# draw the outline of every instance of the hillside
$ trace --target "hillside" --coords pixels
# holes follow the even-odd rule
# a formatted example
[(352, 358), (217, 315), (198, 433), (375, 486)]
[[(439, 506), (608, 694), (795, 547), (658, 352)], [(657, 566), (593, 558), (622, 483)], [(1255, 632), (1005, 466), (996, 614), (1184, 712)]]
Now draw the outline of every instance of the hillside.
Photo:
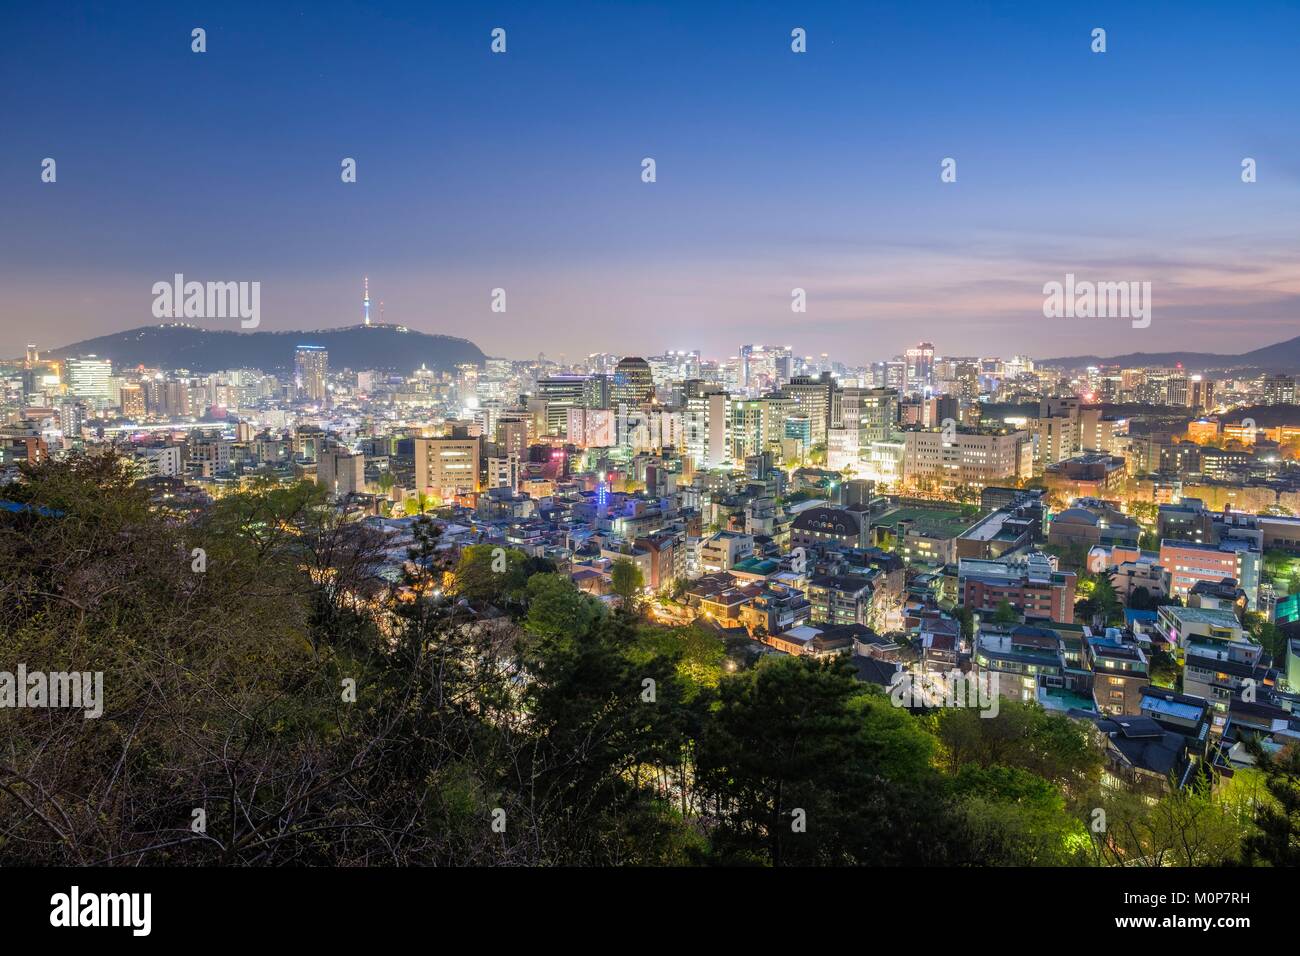
[(1102, 364), (1136, 367), (1167, 367), (1180, 364), (1185, 368), (1194, 370), (1202, 369), (1248, 368), (1287, 373), (1300, 371), (1300, 335), (1289, 340), (1237, 355), (1195, 352), (1131, 353), (1109, 357), (1093, 355), (1065, 357), (1039, 360), (1038, 364), (1072, 369)]
[(393, 325), (378, 325), (295, 332), (247, 332), (210, 330), (179, 324), (142, 327), (78, 342), (50, 352), (49, 357), (58, 358), (92, 354), (113, 360), (115, 366), (138, 366), (188, 369), (194, 372), (212, 372), (231, 368), (248, 367), (269, 370), (292, 367), (294, 348), (300, 345), (322, 346), (329, 351), (331, 368), (388, 369), (406, 373), (424, 365), (431, 369), (449, 370), (462, 363), (482, 364), (486, 356), (468, 339), (428, 334)]

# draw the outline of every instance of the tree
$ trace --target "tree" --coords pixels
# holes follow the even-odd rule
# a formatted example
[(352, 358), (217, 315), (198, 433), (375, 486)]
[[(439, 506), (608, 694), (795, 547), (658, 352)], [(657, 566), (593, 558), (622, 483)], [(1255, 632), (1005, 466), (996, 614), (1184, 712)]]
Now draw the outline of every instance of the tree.
[(517, 550), (485, 544), (465, 546), (453, 572), (449, 592), (476, 604), (521, 602), (527, 581), (525, 555)]
[(551, 641), (573, 641), (583, 639), (604, 613), (604, 608), (599, 601), (580, 591), (567, 576), (554, 573), (538, 573), (528, 578), (526, 589), (528, 610), (523, 623), (530, 633)]
[(1057, 866), (1082, 862), (1089, 843), (1085, 826), (1068, 812), (1064, 798), (1059, 790), (1043, 778), (1023, 769), (995, 765), (986, 767), (971, 764), (962, 767), (949, 784), (958, 804), (957, 813), (965, 834), (981, 864), (1024, 866), (1046, 865)]
[(1128, 607), (1133, 610), (1154, 610), (1159, 606), (1159, 602), (1152, 597), (1148, 589), (1144, 586), (1139, 585), (1131, 590), (1129, 594)]
[(626, 606), (634, 607), (644, 585), (643, 575), (636, 563), (627, 558), (618, 558), (611, 564), (611, 586), (614, 593), (621, 598)]
[[(201, 526), (182, 526), (151, 510), (146, 493), (132, 482), (121, 460), (109, 455), (40, 463), (5, 493), (42, 511), (0, 515), (0, 659), (25, 661), (31, 671), (103, 673), (103, 716), (92, 720), (70, 710), (48, 710), (38, 722), (20, 711), (0, 710), (5, 752), (0, 759), (0, 863), (253, 862), (321, 859), (305, 848), (287, 819), (316, 823), (315, 803), (301, 798), (315, 782), (332, 771), (321, 743), (337, 691), (321, 696), (322, 659), (308, 636), (311, 586), (291, 563), (301, 549), (272, 516), (297, 513), (308, 494), (263, 492), (263, 501), (231, 500)], [(195, 807), (209, 814), (206, 833), (191, 830)], [(365, 827), (359, 816), (339, 822), (338, 837), (346, 842), (350, 822)], [(192, 554), (197, 546), (207, 558), (196, 566)]]
[(968, 641), (973, 641), (975, 634), (974, 611), (970, 608), (961, 606), (954, 609), (953, 616), (960, 623), (962, 637)]
[(1012, 624), (1019, 623), (1021, 619), (1019, 612), (1013, 606), (1008, 599), (1002, 598), (997, 605), (991, 619), (993, 623), (1002, 624)]
[(953, 849), (943, 829), (946, 819), (929, 762), (928, 735), (904, 712), (892, 707), (883, 694), (871, 694), (856, 682), (846, 661), (774, 656), (739, 674), (722, 678), (719, 703), (704, 727), (698, 749), (698, 782), (714, 817), (713, 852), (718, 861), (769, 864), (863, 864), (932, 862)]
[[(60, 708), (39, 713), (0, 707), (0, 864), (397, 865), (683, 863), (699, 857), (704, 845), (669, 799), (685, 789), (686, 735), (703, 717), (687, 708), (671, 661), (654, 656), (633, 662), (634, 630), (602, 620), (583, 642), (520, 642), (518, 628), (441, 594), (445, 557), (434, 522), (418, 520), (400, 582), (369, 590), (370, 550), (363, 531), (314, 506), (314, 489), (261, 486), (218, 503), (202, 520), (185, 526), (154, 510), (117, 460), (109, 457), (43, 464), (6, 492), (33, 509), (0, 512), (0, 659), (26, 661), (33, 670), (104, 672), (103, 719)], [(208, 555), (202, 571), (191, 562), (196, 546)], [(656, 689), (652, 705), (642, 698), (647, 678)]]
[(1100, 779), (1102, 760), (1083, 727), (1062, 714), (1050, 712), (1037, 704), (1002, 699), (996, 717), (986, 718), (975, 708), (955, 708), (938, 711), (931, 718), (935, 732), (945, 752), (945, 763), (950, 773), (956, 774), (965, 766), (1019, 768), (1035, 774), (1063, 789), (1072, 800), (1090, 791)]
[(1155, 523), (1158, 518), (1159, 505), (1151, 501), (1129, 501), (1128, 508), (1130, 515), (1143, 525), (1150, 525)]
[(404, 509), (408, 515), (421, 515), (439, 506), (439, 500), (420, 491), (413, 497), (409, 497), (405, 500)]
[(1272, 753), (1253, 740), (1249, 746), (1257, 767), (1265, 775), (1265, 786), (1272, 800), (1258, 805), (1255, 822), (1258, 831), (1246, 837), (1243, 844), (1243, 857), (1248, 864), (1295, 867), (1300, 864), (1300, 746), (1291, 743), (1278, 753)]
[(1245, 615), (1245, 625), (1253, 639), (1264, 648), (1265, 653), (1275, 661), (1280, 661), (1284, 659), (1287, 653), (1288, 640), (1285, 632), (1278, 626), (1268, 620), (1266, 615), (1258, 612), (1247, 611)]
[(716, 689), (724, 673), (725, 645), (714, 633), (694, 625), (670, 628), (644, 623), (638, 629), (637, 642), (629, 651), (629, 657), (635, 663), (660, 657), (674, 662), (676, 675), (683, 683), (686, 699), (694, 699), (702, 692)]
[[(665, 767), (681, 764), (691, 719), (671, 660), (658, 656), (634, 661), (629, 653), (637, 640), (632, 618), (622, 611), (600, 620), (585, 640), (548, 646), (532, 656), (528, 668), (536, 677), (526, 689), (524, 708), (530, 715), (531, 747), (519, 755), (512, 788), (530, 794), (526, 826), (536, 825), (546, 859), (559, 864), (579, 862), (597, 855), (616, 863), (684, 862), (660, 858), (665, 845), (694, 846), (681, 831), (681, 817), (668, 810), (673, 788)], [(684, 787), (684, 775), (678, 774), (677, 787)]]
[(1122, 605), (1118, 598), (1113, 584), (1108, 573), (1103, 573), (1095, 576), (1095, 585), (1092, 596), (1097, 612), (1102, 618), (1104, 624), (1109, 624), (1122, 622)]
[(1250, 826), (1240, 821), (1215, 799), (1209, 779), (1203, 775), (1190, 780), (1184, 788), (1171, 778), (1168, 788), (1153, 802), (1142, 794), (1126, 792), (1112, 794), (1097, 801), (1104, 816), (1090, 814), (1091, 818), (1104, 824), (1102, 831), (1094, 834), (1094, 857), (1097, 862), (1108, 865), (1183, 866), (1220, 866), (1232, 864), (1238, 856), (1243, 836)]
[(1166, 650), (1153, 650), (1150, 659), (1149, 671), (1151, 682), (1158, 686), (1173, 689), (1177, 691), (1181, 689), (1182, 671), (1173, 655)]

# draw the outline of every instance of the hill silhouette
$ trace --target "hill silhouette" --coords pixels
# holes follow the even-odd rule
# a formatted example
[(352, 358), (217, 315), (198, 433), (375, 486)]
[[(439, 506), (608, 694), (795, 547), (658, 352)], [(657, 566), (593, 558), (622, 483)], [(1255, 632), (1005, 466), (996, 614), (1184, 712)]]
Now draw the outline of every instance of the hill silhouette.
[(112, 360), (115, 366), (128, 367), (139, 366), (209, 372), (242, 367), (269, 370), (292, 367), (295, 348), (300, 345), (322, 346), (329, 351), (331, 368), (380, 369), (408, 373), (423, 365), (436, 370), (449, 370), (462, 363), (484, 364), (485, 355), (474, 343), (462, 338), (424, 333), (393, 325), (358, 326), (310, 331), (278, 332), (246, 332), (204, 329), (180, 323), (142, 327), (74, 343), (47, 353), (54, 359), (91, 354)]
[(1115, 364), (1131, 367), (1171, 367), (1179, 364), (1188, 369), (1212, 369), (1245, 368), (1287, 373), (1300, 370), (1300, 335), (1289, 340), (1237, 355), (1181, 351), (1150, 353), (1139, 352), (1109, 357), (1093, 355), (1066, 357), (1040, 360), (1038, 364), (1072, 369), (1101, 364)]

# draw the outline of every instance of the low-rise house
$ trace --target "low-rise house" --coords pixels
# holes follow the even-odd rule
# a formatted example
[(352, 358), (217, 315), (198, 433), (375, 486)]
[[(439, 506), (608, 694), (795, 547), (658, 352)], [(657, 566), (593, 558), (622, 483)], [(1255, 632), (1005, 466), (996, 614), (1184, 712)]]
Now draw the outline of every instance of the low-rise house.
[(1170, 789), (1183, 789), (1191, 779), (1198, 763), (1188, 738), (1182, 734), (1167, 729), (1151, 717), (1092, 715), (1080, 712), (1071, 712), (1071, 716), (1089, 720), (1104, 751), (1106, 764), (1103, 774), (1103, 786), (1112, 789), (1124, 789), (1156, 797)]
[(1188, 593), (1187, 606), (1208, 609), (1221, 609), (1232, 610), (1240, 620), (1247, 610), (1248, 603), (1245, 591), (1239, 587), (1235, 579), (1227, 578), (1217, 582), (1207, 581), (1197, 581)]
[(720, 531), (700, 541), (698, 565), (701, 572), (705, 574), (728, 571), (752, 555), (754, 548), (754, 540), (752, 536), (729, 531)]
[(853, 645), (852, 637), (848, 635), (832, 633), (810, 625), (802, 625), (783, 633), (768, 635), (762, 638), (762, 642), (784, 653), (800, 656), (822, 657), (847, 656), (851, 654)]
[(790, 541), (793, 546), (836, 546), (844, 548), (867, 548), (870, 544), (870, 532), (868, 516), (865, 510), (846, 507), (820, 506), (801, 511), (796, 516), (791, 527)]
[(977, 635), (973, 658), (977, 672), (988, 677), (990, 684), (1002, 698), (1026, 702), (1039, 700), (1042, 688), (1066, 689), (1065, 666), (1060, 638), (1050, 630), (1033, 626), (982, 624)]
[(1141, 690), (1138, 715), (1154, 720), (1166, 730), (1183, 735), (1189, 740), (1192, 753), (1201, 758), (1206, 757), (1212, 723), (1213, 708), (1207, 700), (1191, 695), (1178, 693), (1170, 689), (1149, 685)]
[(1056, 492), (1071, 500), (1082, 497), (1106, 497), (1117, 493), (1122, 489), (1127, 470), (1125, 458), (1100, 453), (1087, 453), (1047, 465), (1044, 470), (1044, 484), (1047, 490)]
[(903, 668), (902, 664), (896, 661), (854, 654), (851, 659), (857, 679), (865, 683), (872, 684), (883, 689), (890, 689), (897, 680), (897, 676)]
[(802, 590), (775, 582), (747, 584), (746, 590), (755, 589), (747, 602), (740, 606), (740, 620), (753, 636), (786, 632), (807, 622), (811, 616), (812, 607)]
[(1140, 560), (1124, 562), (1116, 566), (1111, 575), (1111, 581), (1117, 596), (1127, 603), (1138, 588), (1144, 589), (1151, 598), (1163, 598), (1169, 594), (1170, 580), (1169, 572), (1156, 561)]
[(1052, 518), (1048, 536), (1049, 544), (1064, 547), (1079, 545), (1087, 550), (1097, 546), (1112, 547), (1117, 546), (1137, 547), (1141, 533), (1141, 527), (1136, 521), (1104, 502), (1079, 502)]
[(723, 628), (744, 628), (741, 611), (752, 601), (758, 590), (755, 586), (736, 586), (700, 599), (699, 606), (699, 615)]
[(1277, 686), (1278, 676), (1277, 671), (1258, 662), (1251, 663), (1190, 653), (1185, 657), (1183, 688), (1189, 694), (1206, 698), (1215, 707), (1214, 728), (1220, 733), (1226, 725), (1228, 711), (1233, 700), (1244, 696), (1262, 699)]
[(852, 575), (821, 575), (813, 578), (809, 583), (807, 594), (812, 607), (811, 620), (816, 623), (835, 624), (869, 624), (874, 591), (869, 578)]
[(1192, 608), (1172, 605), (1158, 607), (1155, 629), (1166, 642), (1175, 648), (1182, 650), (1192, 638), (1200, 637), (1233, 642), (1246, 641), (1244, 630), (1233, 611), (1220, 608)]
[(730, 573), (722, 572), (700, 577), (690, 582), (683, 593), (683, 598), (688, 607), (697, 608), (704, 600), (717, 594), (735, 587), (737, 581)]
[(769, 580), (782, 570), (782, 561), (777, 558), (752, 556), (740, 562), (730, 569), (730, 573), (739, 580), (746, 583), (759, 583)]
[(870, 628), (862, 625), (844, 625), (843, 627), (851, 633), (854, 643), (854, 656), (872, 657), (887, 661), (900, 661), (903, 648), (899, 641), (889, 636), (879, 634)]
[(960, 623), (948, 618), (928, 618), (922, 622), (917, 637), (917, 647), (920, 653), (920, 666), (923, 674), (946, 673), (958, 669), (962, 656), (962, 646)]
[(578, 566), (571, 571), (570, 578), (578, 589), (593, 596), (602, 597), (610, 593), (611, 582), (608, 574), (587, 566)]
[(1215, 749), (1210, 753), (1216, 768), (1225, 776), (1230, 776), (1237, 770), (1255, 766), (1256, 758), (1251, 752), (1251, 745), (1257, 745), (1267, 753), (1275, 755), (1288, 746), (1300, 746), (1300, 716), (1295, 713), (1295, 702), (1283, 694), (1268, 694), (1248, 702), (1239, 697), (1229, 700), (1227, 716)]
[(1093, 671), (1093, 697), (1097, 710), (1102, 713), (1117, 715), (1137, 715), (1140, 711), (1142, 692), (1150, 684), (1148, 659), (1135, 641), (1126, 640), (1118, 628), (1109, 628), (1103, 636), (1090, 635), (1086, 639), (1085, 646), (1088, 666)]

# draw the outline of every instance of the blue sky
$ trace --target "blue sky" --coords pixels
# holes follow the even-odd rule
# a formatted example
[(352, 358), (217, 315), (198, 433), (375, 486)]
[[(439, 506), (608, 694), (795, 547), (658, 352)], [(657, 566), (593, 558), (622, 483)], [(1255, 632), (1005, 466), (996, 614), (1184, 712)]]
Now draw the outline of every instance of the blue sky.
[[(359, 318), (362, 274), (391, 322), (469, 337), (497, 355), (644, 353), (695, 346), (725, 357), (746, 342), (775, 342), (857, 363), (888, 356), (923, 336), (945, 354), (1065, 354), (1170, 349), (1242, 351), (1300, 334), (1299, 5), (994, 3), (388, 3), (226, 3), (22, 5), (6, 14), (0, 66), (0, 354), (17, 354), (28, 339), (48, 347), (151, 322), (152, 283), (172, 277), (262, 282), (262, 330), (348, 325)], [(1044, 320), (1042, 286), (1069, 272), (1098, 281), (1152, 281), (1155, 315), (1147, 330), (1120, 320)], [(807, 289), (808, 313), (790, 313), (790, 288)], [(190, 52), (192, 27), (208, 30), (208, 53)], [(790, 52), (791, 28), (807, 29), (808, 53)], [(341, 158), (357, 159), (358, 183), (340, 182)], [(489, 32), (507, 29), (508, 53), (492, 55)], [(58, 183), (40, 183), (40, 161), (57, 159)], [(507, 314), (489, 311), (492, 288), (507, 289)], [(939, 182), (942, 158), (957, 159), (957, 183)], [(1257, 160), (1259, 182), (1241, 183), (1240, 161)], [(1090, 52), (1092, 28), (1107, 29), (1107, 53)], [(658, 182), (640, 182), (644, 156), (656, 158)]]

